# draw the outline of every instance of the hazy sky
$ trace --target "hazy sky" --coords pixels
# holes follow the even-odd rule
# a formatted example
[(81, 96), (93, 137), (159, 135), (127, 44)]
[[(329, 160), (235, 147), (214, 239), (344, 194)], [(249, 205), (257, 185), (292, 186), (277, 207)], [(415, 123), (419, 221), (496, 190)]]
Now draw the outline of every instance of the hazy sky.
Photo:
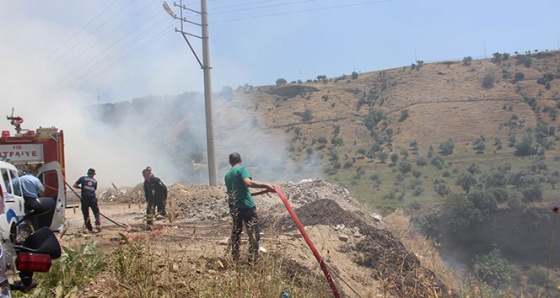
[[(314, 79), (319, 75), (334, 77), (354, 72), (366, 72), (405, 66), (420, 60), (426, 63), (447, 60), (461, 60), (468, 55), (475, 59), (491, 57), (493, 53), (556, 50), (560, 49), (560, 0), (510, 1), (389, 0), (385, 1), (350, 0), (208, 0), (212, 90), (219, 91), (225, 86), (235, 87), (246, 84), (257, 86), (274, 84), (279, 77), (289, 81)], [(111, 160), (127, 150), (127, 156), (138, 150), (135, 146), (98, 149), (94, 145), (101, 137), (93, 138), (93, 134), (107, 136), (98, 131), (90, 132), (92, 126), (82, 108), (91, 104), (123, 101), (148, 95), (176, 95), (188, 91), (203, 91), (202, 71), (184, 39), (174, 28), (180, 28), (180, 22), (171, 18), (162, 7), (163, 1), (132, 0), (60, 1), (0, 1), (0, 117), (10, 114), (12, 106), (26, 121), (23, 127), (54, 126), (65, 128), (70, 141), (93, 146), (92, 152), (68, 150), (69, 164), (77, 166), (80, 174), (85, 174), (90, 154)], [(194, 37), (188, 39), (202, 60), (201, 40)], [(185, 31), (195, 35), (201, 35), (199, 26), (185, 23)], [(200, 24), (200, 15), (185, 10), (185, 17), (190, 21)], [(187, 7), (200, 12), (200, 1), (183, 1)], [(181, 10), (169, 2), (178, 16)], [(146, 161), (145, 156), (139, 156), (139, 160)], [(7, 129), (7, 120), (1, 127)]]
[[(454, 1), (390, 0), (382, 1), (352, 0), (208, 0), (210, 45), (213, 89), (219, 91), (225, 85), (236, 87), (247, 83), (255, 86), (274, 84), (279, 77), (289, 81), (313, 79), (320, 75), (331, 77), (358, 72), (365, 72), (410, 65), (418, 59), (427, 62), (462, 59), (466, 56), (477, 58), (491, 57), (494, 52), (524, 52), (528, 50), (558, 50), (560, 35), (560, 0), (518, 1)], [(42, 90), (41, 94), (81, 93), (80, 100), (87, 98), (113, 102), (151, 94), (177, 94), (187, 91), (202, 91), (202, 72), (183, 37), (173, 29), (181, 25), (162, 9), (162, 1), (132, 0), (62, 1), (12, 1), (0, 0), (0, 61), (4, 76), (16, 83), (7, 85), (9, 91), (23, 82), (28, 86)], [(188, 37), (202, 60), (201, 39)], [(198, 26), (186, 23), (184, 31), (201, 36)], [(199, 15), (185, 10), (185, 18), (199, 24)], [(200, 1), (183, 1), (187, 7), (200, 11)], [(181, 10), (170, 0), (169, 4), (178, 15)]]

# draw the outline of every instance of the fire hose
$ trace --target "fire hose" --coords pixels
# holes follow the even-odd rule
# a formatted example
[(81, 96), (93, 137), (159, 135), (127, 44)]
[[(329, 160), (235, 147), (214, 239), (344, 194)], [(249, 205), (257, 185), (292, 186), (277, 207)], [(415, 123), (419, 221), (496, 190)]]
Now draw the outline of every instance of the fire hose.
[[(106, 216), (100, 212), (99, 214), (106, 219), (118, 226), (124, 228), (128, 230), (131, 228), (128, 224), (120, 222), (115, 221)], [(65, 181), (65, 183), (69, 188), (80, 200), (82, 199), (80, 195)]]
[[(330, 275), (327, 267), (322, 258), (304, 229), (301, 223), (291, 207), (288, 201), (284, 195), (279, 188), (275, 187), (275, 191), (279, 196), (283, 202), (288, 212), (292, 218), (299, 230), (307, 244), (310, 248), (318, 262), (320, 267), (324, 274), (335, 298), (339, 298), (340, 297), (337, 289)], [(263, 194), (268, 192), (268, 190), (264, 190), (251, 195), (258, 195)]]
[[(162, 234), (163, 230), (163, 226), (161, 225), (157, 225), (155, 229), (151, 232), (148, 234), (144, 235), (140, 235), (133, 237), (128, 236), (128, 233), (133, 229), (130, 225), (126, 223), (118, 222), (108, 217), (102, 213), (100, 211), (99, 215), (118, 226), (125, 229), (125, 233), (118, 233), (120, 234), (122, 238), (121, 242), (127, 242), (135, 241), (141, 239), (147, 238), (153, 236)], [(70, 189), (80, 200), (82, 199), (80, 195), (65, 181), (65, 183)]]

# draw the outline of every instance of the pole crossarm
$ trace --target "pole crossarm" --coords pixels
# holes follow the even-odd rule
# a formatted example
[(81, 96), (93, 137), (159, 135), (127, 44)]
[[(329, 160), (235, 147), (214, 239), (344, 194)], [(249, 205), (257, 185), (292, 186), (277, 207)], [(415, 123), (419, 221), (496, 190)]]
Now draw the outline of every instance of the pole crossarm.
[(201, 14), (201, 12), (195, 10), (187, 7), (186, 5), (180, 5), (175, 3), (177, 2), (174, 2), (174, 6), (179, 7), (183, 9), (194, 13)]
[(187, 32), (182, 31), (176, 28), (175, 27), (175, 32), (179, 32), (183, 34), (184, 35), (186, 35), (194, 37), (201, 39), (204, 37), (200, 36)]

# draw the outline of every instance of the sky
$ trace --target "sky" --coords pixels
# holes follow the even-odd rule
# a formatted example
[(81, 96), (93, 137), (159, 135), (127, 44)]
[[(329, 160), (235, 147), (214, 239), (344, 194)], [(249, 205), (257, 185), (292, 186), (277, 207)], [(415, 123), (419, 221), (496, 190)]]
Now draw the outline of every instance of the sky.
[[(314, 79), (320, 75), (334, 77), (355, 72), (368, 72), (411, 65), (420, 59), (425, 63), (453, 60), (490, 58), (496, 52), (512, 54), (516, 52), (560, 50), (560, 0), (519, 1), (377, 0), (208, 0), (209, 46), (212, 90), (219, 91), (225, 87), (273, 85), (279, 77), (291, 81)], [(109, 162), (120, 156), (136, 156), (134, 160), (146, 160), (147, 154), (115, 135), (99, 131), (88, 115), (88, 107), (94, 104), (126, 101), (150, 95), (173, 96), (189, 91), (204, 92), (203, 72), (196, 59), (203, 59), (200, 25), (200, 1), (182, 1), (186, 11), (168, 1), (175, 14), (186, 18), (182, 30), (187, 33), (187, 42), (176, 29), (181, 30), (181, 22), (166, 13), (162, 5), (163, 1), (133, 0), (60, 1), (0, 1), (0, 114), (9, 115), (12, 109), (26, 120), (24, 127), (53, 126), (64, 128), (67, 135), (67, 163), (73, 176), (84, 174), (94, 158), (103, 158)], [(116, 177), (129, 175), (115, 170)], [(7, 120), (0, 128), (9, 129)], [(99, 146), (104, 140), (113, 145)]]

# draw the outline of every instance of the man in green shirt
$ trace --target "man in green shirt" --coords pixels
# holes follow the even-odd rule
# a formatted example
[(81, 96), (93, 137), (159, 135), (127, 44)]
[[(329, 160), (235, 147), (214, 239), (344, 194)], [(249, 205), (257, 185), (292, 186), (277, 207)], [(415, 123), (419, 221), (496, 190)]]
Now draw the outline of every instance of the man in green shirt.
[(227, 190), (229, 207), (233, 221), (231, 238), (233, 259), (238, 260), (240, 256), (240, 237), (244, 221), (249, 239), (249, 263), (256, 262), (258, 257), (260, 234), (258, 220), (255, 204), (248, 188), (264, 188), (270, 192), (275, 192), (275, 187), (271, 184), (260, 182), (253, 180), (248, 169), (241, 165), (242, 161), (240, 154), (236, 152), (229, 154), (229, 162), (232, 168), (225, 174), (225, 182)]

